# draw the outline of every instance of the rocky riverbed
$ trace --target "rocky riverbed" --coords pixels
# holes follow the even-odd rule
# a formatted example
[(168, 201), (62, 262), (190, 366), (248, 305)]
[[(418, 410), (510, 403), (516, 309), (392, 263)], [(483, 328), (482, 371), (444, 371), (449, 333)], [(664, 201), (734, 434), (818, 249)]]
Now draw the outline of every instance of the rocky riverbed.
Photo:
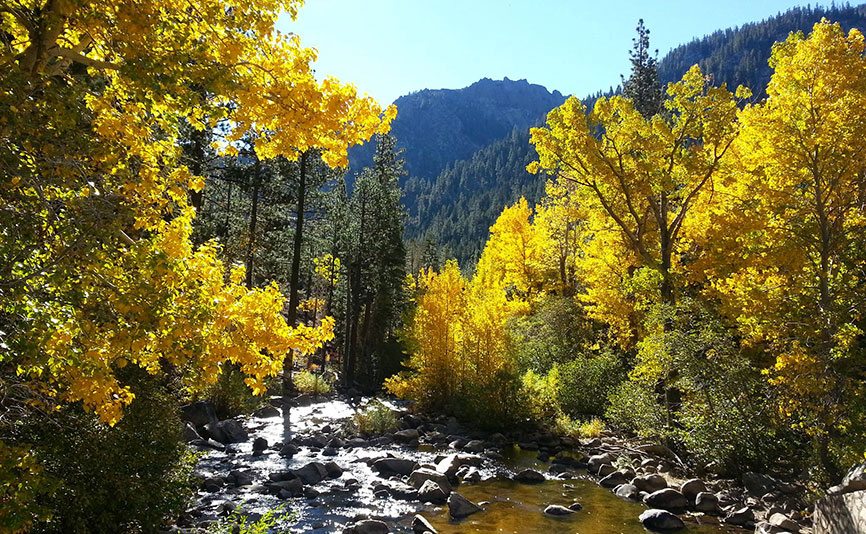
[(487, 434), (468, 431), (451, 418), (432, 419), (408, 413), (403, 405), (388, 404), (400, 414), (400, 430), (381, 436), (356, 436), (349, 421), (369, 400), (319, 399), (301, 397), (284, 402), (278, 398), (249, 418), (217, 422), (209, 406), (202, 403), (185, 408), (188, 441), (202, 453), (195, 471), (200, 484), (194, 505), (178, 519), (173, 531), (199, 532), (235, 513), (255, 518), (277, 507), (286, 512), (276, 532), (496, 532), (533, 533), (568, 532), (597, 533), (640, 533), (646, 528), (690, 532), (809, 532), (808, 518), (798, 514), (804, 506), (797, 496), (800, 488), (752, 472), (739, 481), (712, 479), (688, 479), (677, 457), (664, 447), (609, 436), (580, 442), (542, 433)]

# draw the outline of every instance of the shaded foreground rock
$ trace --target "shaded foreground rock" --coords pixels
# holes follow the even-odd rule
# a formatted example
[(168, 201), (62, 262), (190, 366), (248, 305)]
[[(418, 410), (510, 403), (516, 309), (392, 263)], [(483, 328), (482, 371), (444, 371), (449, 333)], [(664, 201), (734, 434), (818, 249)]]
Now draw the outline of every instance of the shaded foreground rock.
[(576, 511), (566, 507), (559, 505), (548, 505), (544, 510), (544, 514), (548, 515), (557, 516), (565, 516), (570, 515), (576, 513)]
[(531, 484), (535, 484), (544, 482), (546, 480), (543, 474), (535, 470), (531, 469), (524, 469), (515, 475), (514, 480), (522, 483)]
[(428, 479), (423, 483), (418, 491), (419, 501), (437, 504), (443, 504), (446, 502), (448, 495), (439, 484), (432, 480)]
[(394, 474), (403, 475), (410, 475), (415, 470), (418, 465), (414, 460), (395, 458), (383, 458), (375, 461), (372, 465), (372, 469), (382, 475), (389, 476)]
[(658, 531), (670, 531), (682, 529), (686, 526), (683, 521), (677, 516), (665, 510), (657, 509), (651, 509), (643, 512), (639, 517), (639, 519), (646, 529)]
[(465, 517), (473, 514), (482, 511), (481, 507), (455, 492), (453, 492), (448, 498), (447, 503), (451, 517), (457, 519)]
[(666, 488), (655, 492), (645, 497), (644, 501), (648, 506), (677, 513), (685, 510), (688, 506), (688, 502), (684, 496), (678, 491), (670, 488)]
[(412, 528), (414, 534), (426, 534), (424, 533), (438, 534), (438, 532), (423, 516), (419, 515), (415, 515), (412, 522)]
[(376, 520), (368, 519), (359, 521), (343, 530), (343, 534), (388, 534), (390, 530), (387, 524), (382, 521)]

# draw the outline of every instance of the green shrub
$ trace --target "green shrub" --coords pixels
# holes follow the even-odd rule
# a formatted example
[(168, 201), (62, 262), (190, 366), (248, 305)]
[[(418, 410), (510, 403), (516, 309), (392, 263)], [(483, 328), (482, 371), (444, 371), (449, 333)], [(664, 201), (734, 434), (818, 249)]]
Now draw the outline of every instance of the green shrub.
[(300, 393), (314, 395), (325, 395), (331, 393), (332, 389), (332, 384), (321, 375), (307, 370), (303, 370), (294, 374), (293, 378), (293, 382), (295, 386)]
[(83, 533), (88, 532), (156, 532), (166, 517), (176, 516), (185, 506), (193, 494), (190, 478), (195, 460), (183, 441), (177, 401), (151, 376), (135, 376), (133, 388), (136, 397), (119, 423), (112, 428), (102, 424), (93, 414), (71, 407), (40, 421), (30, 421), (25, 433), (47, 475), (58, 482), (59, 488), (43, 505), (51, 511), (52, 519), (35, 526), (37, 532)]
[(560, 385), (558, 393), (559, 402), (565, 412), (572, 416), (600, 416), (604, 414), (608, 404), (608, 397), (620, 383), (626, 379), (626, 369), (620, 358), (611, 351), (606, 351), (592, 356), (578, 356), (560, 366)]
[(546, 294), (537, 304), (533, 313), (513, 320), (509, 330), (515, 341), (517, 362), (522, 371), (532, 370), (538, 373), (545, 373), (557, 364), (563, 364), (585, 349), (586, 343), (594, 339), (590, 321), (586, 318), (582, 309), (573, 298)]
[(216, 382), (200, 394), (199, 398), (211, 400), (219, 419), (225, 419), (252, 412), (261, 405), (261, 397), (255, 396), (244, 381), (245, 375), (232, 364), (225, 364)]
[(354, 414), (352, 422), (355, 430), (358, 434), (365, 435), (379, 435), (395, 431), (398, 427), (399, 422), (396, 413), (377, 399), (371, 403), (361, 411)]
[(637, 434), (643, 437), (663, 437), (665, 432), (666, 416), (664, 408), (658, 404), (655, 393), (644, 386), (634, 382), (627, 381), (622, 383), (612, 391), (608, 399), (609, 405), (605, 413), (606, 420), (616, 429)]
[(207, 530), (208, 534), (268, 534), (281, 523), (285, 523), (292, 522), (295, 515), (294, 513), (285, 511), (283, 506), (267, 510), (257, 521), (250, 521), (249, 517), (239, 508), (234, 511), (225, 519), (212, 524)]

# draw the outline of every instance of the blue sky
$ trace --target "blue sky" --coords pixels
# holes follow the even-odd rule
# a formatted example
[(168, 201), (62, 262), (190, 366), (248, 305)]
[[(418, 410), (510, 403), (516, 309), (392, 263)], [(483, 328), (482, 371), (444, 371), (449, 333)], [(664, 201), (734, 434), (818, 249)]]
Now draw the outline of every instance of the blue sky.
[(294, 23), (287, 16), (279, 23), (282, 30), (298, 33), (305, 45), (318, 49), (317, 74), (337, 76), (386, 104), (405, 93), (426, 88), (462, 88), (483, 77), (525, 79), (568, 94), (581, 96), (616, 85), (629, 68), (628, 55), (638, 18), (643, 18), (651, 31), (651, 46), (658, 49), (660, 58), (673, 47), (716, 30), (760, 20), (806, 2), (778, 0), (519, 0), (308, 0)]

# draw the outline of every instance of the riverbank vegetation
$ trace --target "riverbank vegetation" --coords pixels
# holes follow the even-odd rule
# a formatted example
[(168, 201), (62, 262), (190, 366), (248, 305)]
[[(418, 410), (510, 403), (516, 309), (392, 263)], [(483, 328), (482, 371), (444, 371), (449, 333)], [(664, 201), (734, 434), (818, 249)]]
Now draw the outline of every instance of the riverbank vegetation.
[(465, 276), (455, 262), (423, 271), (412, 281), (417, 306), (406, 329), (411, 354), (407, 371), (386, 381), (386, 388), (429, 409), (450, 411), (481, 424), (511, 425), (523, 421), (556, 427), (569, 419), (602, 415), (612, 428), (664, 441), (689, 454), (697, 464), (728, 473), (751, 469), (791, 473), (819, 484), (835, 478), (866, 451), (862, 425), (864, 356), (862, 306), (866, 169), (863, 163), (866, 91), (863, 36), (855, 29), (846, 35), (839, 26), (823, 21), (807, 36), (798, 33), (773, 48), (767, 100), (752, 102), (750, 89), (717, 87), (695, 66), (662, 93), (648, 46), (636, 46), (624, 95), (599, 99), (589, 111), (574, 97), (549, 113), (546, 125), (531, 131), (538, 157), (529, 170), (549, 174), (546, 196), (532, 209), (523, 199), (504, 210), (497, 220), (472, 276)]

